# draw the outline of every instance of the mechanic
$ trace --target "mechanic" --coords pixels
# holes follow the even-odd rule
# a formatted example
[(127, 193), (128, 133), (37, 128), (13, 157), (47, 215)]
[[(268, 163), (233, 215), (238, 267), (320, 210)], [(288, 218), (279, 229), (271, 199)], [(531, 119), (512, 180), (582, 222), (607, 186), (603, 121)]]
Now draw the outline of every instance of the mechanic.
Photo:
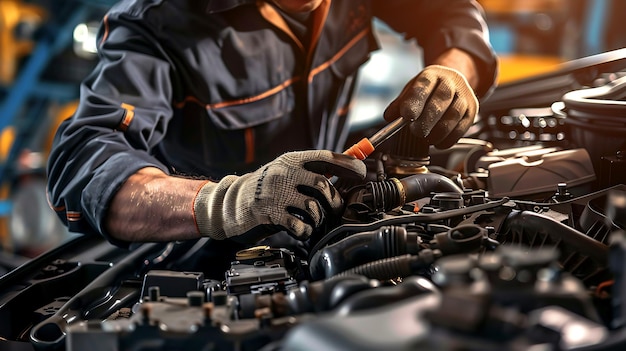
[(134, 0), (114, 4), (103, 20), (98, 36), (99, 64), (82, 84), (80, 102), (75, 114), (58, 128), (48, 166), (48, 194), (51, 205), (72, 232), (103, 234), (111, 243), (125, 247), (134, 242), (183, 240), (210, 236), (215, 242), (252, 243), (281, 230), (302, 241), (328, 220), (341, 213), (343, 200), (326, 176), (363, 178), (366, 172), (364, 162), (341, 153), (347, 130), (346, 120), (358, 69), (378, 47), (371, 21), (376, 16), (407, 38), (415, 38), (423, 49), (425, 68), (412, 79), (383, 113), (388, 122), (400, 116), (411, 119), (413, 134), (440, 148), (450, 147), (467, 131), (476, 116), (479, 100), (492, 90), (497, 72), (497, 61), (488, 40), (482, 9), (472, 0), (218, 0), (198, 1)]

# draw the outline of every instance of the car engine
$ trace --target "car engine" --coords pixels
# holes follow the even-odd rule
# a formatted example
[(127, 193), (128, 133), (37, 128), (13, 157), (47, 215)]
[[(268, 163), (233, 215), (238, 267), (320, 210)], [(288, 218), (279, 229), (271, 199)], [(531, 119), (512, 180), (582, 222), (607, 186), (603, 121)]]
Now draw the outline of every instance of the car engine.
[(12, 350), (521, 350), (622, 350), (626, 345), (626, 279), (626, 192), (626, 54), (620, 50), (568, 62), (560, 71), (501, 86), (481, 105), (480, 118), (465, 137), (447, 151), (419, 144), (404, 128), (365, 161), (369, 174), (363, 182), (332, 179), (345, 201), (344, 215), (301, 246), (258, 245), (238, 251), (219, 279), (206, 274), (205, 247), (216, 243), (207, 238), (183, 242), (147, 243), (128, 250), (113, 246), (100, 237), (80, 236), (0, 277), (1, 345)]

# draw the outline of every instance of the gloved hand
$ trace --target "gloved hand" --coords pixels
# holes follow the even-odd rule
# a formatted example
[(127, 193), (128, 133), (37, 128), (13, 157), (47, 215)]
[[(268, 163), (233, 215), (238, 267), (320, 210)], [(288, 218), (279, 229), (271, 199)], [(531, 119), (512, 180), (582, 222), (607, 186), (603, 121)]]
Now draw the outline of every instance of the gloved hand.
[(401, 93), (387, 108), (384, 113), (384, 118), (388, 121), (392, 121), (401, 116), (414, 121), (408, 126), (416, 137), (425, 138), (429, 144), (441, 149), (451, 147), (465, 134), (473, 122), (478, 110), (478, 101), (465, 77), (458, 71), (444, 66), (436, 65), (431, 65), (424, 68), (418, 75), (408, 82)]
[(217, 183), (207, 183), (200, 190), (194, 200), (194, 212), (196, 223), (201, 235), (217, 239), (235, 238), (240, 241), (253, 242), (273, 233), (267, 229), (285, 230), (300, 240), (305, 240), (324, 222), (326, 213), (339, 215), (343, 206), (343, 200), (325, 175), (330, 174), (338, 176), (356, 177), (363, 179), (366, 173), (365, 163), (353, 157), (324, 150), (285, 153), (256, 171), (241, 176), (229, 175)]

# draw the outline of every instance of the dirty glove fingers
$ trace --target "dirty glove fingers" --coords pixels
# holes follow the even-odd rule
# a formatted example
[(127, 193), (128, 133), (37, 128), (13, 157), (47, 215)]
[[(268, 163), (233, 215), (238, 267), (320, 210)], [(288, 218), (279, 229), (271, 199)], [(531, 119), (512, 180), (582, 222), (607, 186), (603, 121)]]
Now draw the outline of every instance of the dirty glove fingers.
[(317, 200), (307, 197), (302, 197), (297, 201), (286, 206), (286, 213), (280, 225), (286, 229), (290, 233), (297, 238), (303, 240), (309, 237), (315, 228), (318, 228), (323, 222), (325, 218), (323, 209)]
[(423, 70), (419, 75), (407, 83), (400, 94), (390, 104), (385, 110), (383, 116), (386, 121), (391, 122), (401, 116), (406, 119), (416, 119), (421, 115), (432, 90), (436, 88), (438, 81), (437, 77), (432, 76)]
[(366, 167), (364, 163), (352, 156), (333, 152), (326, 150), (315, 150), (311, 151), (305, 151), (307, 158), (304, 162), (303, 166), (305, 169), (320, 175), (326, 175), (330, 174), (334, 176), (360, 179), (364, 179), (366, 174)]
[(429, 143), (435, 145), (440, 148), (452, 146), (459, 138), (463, 136), (472, 123), (477, 112), (478, 106), (478, 101), (465, 77), (459, 72), (453, 69), (440, 66), (431, 66), (434, 72), (438, 73), (440, 82), (432, 95), (431, 101), (429, 101), (427, 109), (432, 106), (434, 114), (439, 114), (439, 118), (426, 115), (427, 119), (438, 120), (431, 128), (428, 134)]
[(319, 228), (326, 219), (326, 213), (338, 214), (342, 208), (343, 201), (336, 191), (325, 177), (311, 174), (316, 180), (311, 183), (319, 186), (297, 185), (297, 194), (284, 203), (285, 209), (284, 214), (276, 224), (282, 227), (292, 235), (301, 240), (307, 239), (315, 229)]
[(366, 175), (366, 166), (362, 161), (355, 158), (353, 156), (336, 153), (326, 150), (309, 150), (311, 151), (294, 152), (285, 154), (281, 157), (291, 163), (300, 162), (303, 166), (293, 178), (297, 178), (297, 188), (300, 193), (304, 194), (316, 199), (327, 213), (339, 214), (343, 208), (343, 200), (335, 188), (328, 180), (327, 175), (334, 175), (339, 177), (364, 179)]
[[(430, 144), (441, 145), (451, 145), (465, 133), (471, 124), (466, 119), (473, 120), (478, 108), (478, 101), (465, 77), (459, 72), (446, 66), (432, 65), (427, 67), (408, 83), (404, 90), (385, 112), (385, 119), (391, 120), (400, 116), (414, 120), (409, 127), (416, 137), (426, 137)], [(452, 136), (456, 136), (456, 140), (451, 143)]]
[(339, 214), (343, 208), (343, 200), (339, 193), (325, 176), (315, 174), (314, 179), (306, 185), (302, 184), (297, 186), (298, 192), (311, 198), (316, 200), (320, 205), (325, 213)]
[[(308, 237), (312, 231), (320, 226), (325, 219), (325, 213), (338, 214), (343, 207), (343, 200), (324, 174), (331, 172), (345, 176), (364, 178), (366, 170), (363, 162), (350, 156), (334, 153), (327, 150), (312, 150), (308, 151), (292, 152), (281, 155), (275, 162), (277, 169), (283, 169), (275, 175), (281, 174), (281, 178), (272, 183), (287, 182), (290, 186), (281, 186), (279, 190), (273, 187), (276, 197), (273, 201), (281, 204), (282, 215), (280, 220), (273, 223), (283, 227), (293, 235), (301, 239)], [(303, 223), (294, 222), (294, 218)]]
[(428, 139), (430, 144), (434, 145), (440, 149), (448, 148), (455, 144), (464, 135), (474, 122), (477, 113), (478, 103), (468, 103), (467, 99), (462, 99), (457, 97), (441, 119), (439, 124), (432, 130)]
[(474, 121), (474, 116), (468, 112), (461, 120), (455, 128), (442, 140), (438, 142), (428, 142), (431, 144), (440, 149), (446, 149), (454, 145), (460, 138), (464, 136), (468, 129), (470, 128)]
[(286, 219), (285, 225), (283, 226), (288, 233), (300, 240), (305, 240), (310, 237), (313, 231), (312, 226), (306, 223), (302, 220), (294, 216), (291, 216)]
[[(441, 90), (448, 90), (436, 95), (440, 95), (444, 98), (439, 100), (434, 96), (431, 103), (425, 110), (423, 117), (429, 120), (437, 120), (437, 123), (433, 125), (431, 130), (427, 134), (427, 139), (430, 144), (434, 145), (438, 144), (448, 137), (451, 133), (457, 129), (462, 119), (467, 116), (467, 110), (468, 106), (464, 100), (455, 96), (456, 94), (448, 89)], [(453, 94), (452, 98), (448, 94)], [(417, 132), (422, 134), (422, 131)]]
[(454, 100), (442, 117), (437, 125), (433, 127), (428, 137), (429, 143), (440, 149), (448, 148), (455, 144), (464, 135), (474, 122), (478, 109), (478, 101), (472, 90), (467, 86), (467, 90), (456, 91)]
[(414, 135), (420, 137), (429, 137), (429, 139), (441, 139), (450, 132), (451, 129), (457, 124), (460, 119), (459, 111), (457, 110), (461, 106), (455, 106), (455, 102), (460, 104), (460, 100), (455, 99), (455, 93), (450, 86), (444, 82), (440, 82), (431, 93), (427, 100), (421, 116), (417, 117), (415, 121), (409, 125)]

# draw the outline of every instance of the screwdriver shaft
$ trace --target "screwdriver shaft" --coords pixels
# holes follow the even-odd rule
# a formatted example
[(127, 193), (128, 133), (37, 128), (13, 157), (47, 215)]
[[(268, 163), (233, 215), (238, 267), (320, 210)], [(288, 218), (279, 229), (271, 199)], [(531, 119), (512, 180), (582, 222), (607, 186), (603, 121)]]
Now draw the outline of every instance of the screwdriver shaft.
[(369, 139), (374, 148), (378, 147), (381, 144), (399, 131), (402, 127), (408, 123), (408, 121), (402, 117), (398, 118), (381, 129), (371, 137)]
[(409, 122), (403, 118), (398, 118), (381, 129), (371, 137), (362, 139), (344, 152), (344, 154), (350, 155), (362, 160), (368, 157), (375, 149), (377, 147), (396, 133)]

